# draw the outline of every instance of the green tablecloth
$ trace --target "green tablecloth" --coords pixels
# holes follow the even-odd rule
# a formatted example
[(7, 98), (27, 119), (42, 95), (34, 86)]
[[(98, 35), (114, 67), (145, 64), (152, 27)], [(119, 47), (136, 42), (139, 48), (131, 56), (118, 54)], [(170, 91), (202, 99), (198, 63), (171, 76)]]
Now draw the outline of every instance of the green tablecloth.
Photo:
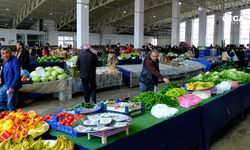
[[(129, 134), (131, 135), (151, 127), (156, 125), (164, 121), (169, 120), (167, 119), (158, 119), (152, 116), (150, 112), (151, 111), (146, 111), (146, 113), (144, 115), (133, 118), (133, 123), (129, 128)], [(67, 138), (75, 144), (79, 145), (85, 148), (92, 149), (96, 149), (106, 146), (101, 143), (101, 139), (96, 137), (94, 137), (90, 140), (87, 139), (87, 136), (79, 137), (80, 138), (75, 138), (67, 134), (60, 132), (54, 131), (56, 130), (51, 129), (49, 132), (50, 135), (53, 136), (65, 135)], [(202, 107), (204, 105), (213, 101), (222, 96), (227, 94), (232, 91), (232, 90), (222, 94), (216, 95), (208, 99), (203, 100), (199, 105), (190, 108), (186, 108), (178, 107), (176, 108), (180, 111), (177, 114), (172, 117), (173, 118), (185, 113), (189, 111), (198, 107)], [(109, 136), (107, 145), (108, 144), (112, 143), (120, 139), (125, 137), (125, 132), (122, 132), (118, 134), (110, 137)]]
[[(150, 112), (151, 111), (146, 111), (146, 113), (144, 115), (133, 118), (133, 123), (129, 128), (129, 134), (131, 135), (146, 129), (151, 127), (162, 122), (166, 120), (167, 119), (158, 119), (152, 116)], [(56, 130), (51, 129), (49, 132), (50, 135), (55, 136), (64, 135), (71, 141), (75, 144), (76, 144), (89, 149), (96, 149), (106, 146), (101, 143), (101, 139), (96, 137), (91, 138), (91, 140), (89, 140), (88, 141), (87, 136), (84, 136), (77, 138), (74, 137), (64, 133), (55, 131)], [(110, 137), (109, 137), (107, 141), (109, 142), (107, 144), (114, 142), (124, 137), (125, 137), (125, 132), (122, 132), (118, 134)], [(182, 114), (187, 112), (192, 109), (196, 108), (197, 107), (193, 107), (189, 109), (178, 107), (179, 112), (174, 116), (172, 118), (176, 117)]]

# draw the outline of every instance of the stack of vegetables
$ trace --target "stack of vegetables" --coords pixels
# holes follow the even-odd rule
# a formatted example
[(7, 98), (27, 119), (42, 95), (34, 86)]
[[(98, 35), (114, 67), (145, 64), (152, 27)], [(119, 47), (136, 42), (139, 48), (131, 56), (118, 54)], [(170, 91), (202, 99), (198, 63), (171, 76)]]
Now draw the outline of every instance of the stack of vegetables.
[(138, 101), (143, 102), (146, 109), (152, 109), (150, 108), (156, 104), (166, 104), (171, 107), (175, 107), (179, 105), (179, 102), (175, 99), (164, 94), (158, 93), (154, 93), (150, 91), (146, 91), (148, 92), (143, 92), (138, 95), (134, 97), (134, 101)]
[(45, 56), (41, 57), (38, 61), (39, 63), (43, 63), (56, 62), (60, 62), (60, 58), (59, 60), (58, 57), (52, 56)]
[(32, 111), (26, 112), (20, 109), (15, 112), (6, 112), (1, 114), (1, 117), (4, 117), (0, 119), (0, 141), (4, 141), (10, 138), (11, 138), (16, 141), (18, 141), (24, 137), (26, 137), (28, 134), (33, 136), (34, 137), (40, 136), (41, 134), (45, 133), (48, 129), (48, 124), (43, 122), (43, 119), (41, 115), (36, 113)]
[(37, 140), (34, 139), (30, 136), (29, 136), (20, 141), (17, 143), (13, 142), (11, 139), (0, 143), (0, 149), (3, 150), (73, 150), (75, 145), (64, 136), (60, 136), (55, 140), (43, 140), (40, 138)]
[[(44, 82), (58, 80), (63, 80), (67, 79), (68, 75), (63, 71), (65, 70), (57, 66), (53, 66), (55, 67), (47, 67), (45, 68), (41, 67), (37, 67), (34, 72), (33, 70), (30, 75), (31, 79), (32, 77), (32, 82), (36, 83), (40, 82)], [(44, 75), (40, 74), (42, 73), (39, 74), (39, 72), (44, 72)]]
[(228, 69), (230, 70), (226, 70), (219, 72), (208, 72), (203, 75), (201, 74), (192, 78), (192, 81), (195, 82), (199, 81), (204, 82), (212, 82), (216, 85), (222, 82), (223, 81), (227, 81), (225, 80), (232, 81), (237, 81), (241, 84), (247, 83), (250, 82), (250, 74), (241, 71), (237, 71), (236, 69)]

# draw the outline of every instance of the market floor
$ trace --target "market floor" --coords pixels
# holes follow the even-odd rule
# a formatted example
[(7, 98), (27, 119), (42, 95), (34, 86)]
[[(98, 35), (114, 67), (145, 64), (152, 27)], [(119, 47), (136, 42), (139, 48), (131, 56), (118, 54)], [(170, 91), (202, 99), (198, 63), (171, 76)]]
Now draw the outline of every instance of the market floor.
[[(249, 112), (244, 121), (239, 121), (235, 123), (237, 124), (231, 127), (230, 127), (229, 131), (221, 137), (215, 140), (211, 147), (212, 150), (249, 150), (250, 144), (250, 114)], [(83, 101), (83, 97), (81, 93), (78, 93), (73, 95), (73, 99), (72, 100), (60, 101), (58, 99), (52, 98), (48, 98), (35, 100), (32, 102), (23, 107), (24, 110), (34, 110), (38, 113), (45, 115), (52, 113), (54, 113), (62, 109), (70, 107)], [(120, 98), (125, 98), (128, 96), (133, 97), (139, 93), (138, 88), (138, 87), (133, 88), (129, 88), (125, 86), (120, 87), (122, 88), (116, 88), (105, 90), (98, 91), (97, 94), (98, 99), (102, 100)], [(158, 89), (165, 85), (161, 83), (158, 87)]]

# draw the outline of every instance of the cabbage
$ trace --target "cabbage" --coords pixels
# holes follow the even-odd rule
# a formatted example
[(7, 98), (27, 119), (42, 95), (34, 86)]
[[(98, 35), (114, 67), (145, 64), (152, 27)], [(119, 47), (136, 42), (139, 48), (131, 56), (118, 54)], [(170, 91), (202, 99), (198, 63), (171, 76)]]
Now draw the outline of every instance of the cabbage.
[(40, 82), (40, 78), (39, 77), (37, 78), (32, 78), (32, 82), (36, 83)]
[(36, 71), (32, 71), (30, 75), (31, 78), (39, 78), (40, 76)]
[(46, 77), (41, 77), (41, 81), (43, 82), (47, 82), (48, 80), (48, 78)]
[(47, 72), (52, 72), (54, 69), (51, 67), (46, 67), (45, 70)]
[(44, 68), (40, 66), (35, 69), (36, 71), (44, 69)]
[(57, 74), (63, 74), (64, 72), (65, 71), (61, 68), (56, 68), (58, 69), (54, 69), (59, 73)]
[(64, 80), (68, 77), (66, 76), (68, 75), (62, 74), (57, 76), (58, 80)]
[(45, 76), (47, 77), (51, 76), (51, 72), (45, 72)]
[(49, 79), (47, 80), (51, 81), (55, 81), (57, 78), (55, 76), (51, 76), (47, 78)]
[(51, 75), (55, 77), (58, 76), (58, 72), (55, 70), (51, 72)]
[(53, 68), (54, 70), (60, 68), (59, 66), (54, 66)]

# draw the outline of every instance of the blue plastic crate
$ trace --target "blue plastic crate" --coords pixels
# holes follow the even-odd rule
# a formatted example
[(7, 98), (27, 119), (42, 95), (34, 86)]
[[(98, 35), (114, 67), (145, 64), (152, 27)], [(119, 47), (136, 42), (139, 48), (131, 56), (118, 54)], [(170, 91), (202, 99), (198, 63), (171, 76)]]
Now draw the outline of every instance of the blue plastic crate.
[(73, 127), (62, 125), (57, 122), (58, 118), (56, 115), (57, 114), (52, 114), (52, 120), (50, 121), (46, 121), (51, 127), (52, 128), (57, 131), (63, 132), (73, 136), (75, 137), (79, 137), (84, 135), (85, 134), (75, 132), (73, 129)]

